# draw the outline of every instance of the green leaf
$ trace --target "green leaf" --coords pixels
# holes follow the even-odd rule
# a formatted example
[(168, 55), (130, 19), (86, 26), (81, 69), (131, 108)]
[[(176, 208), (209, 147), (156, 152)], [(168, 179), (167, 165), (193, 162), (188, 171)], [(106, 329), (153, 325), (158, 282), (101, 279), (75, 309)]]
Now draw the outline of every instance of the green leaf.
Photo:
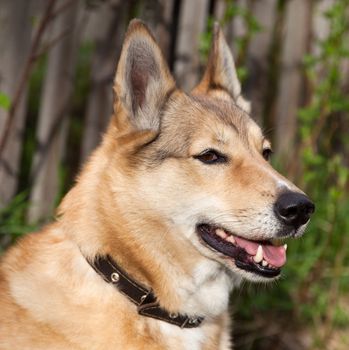
[(9, 110), (11, 103), (10, 97), (4, 93), (0, 92), (0, 108), (1, 108), (7, 111)]
[(247, 68), (245, 67), (238, 67), (237, 70), (237, 74), (240, 81), (243, 82), (247, 79), (248, 73)]

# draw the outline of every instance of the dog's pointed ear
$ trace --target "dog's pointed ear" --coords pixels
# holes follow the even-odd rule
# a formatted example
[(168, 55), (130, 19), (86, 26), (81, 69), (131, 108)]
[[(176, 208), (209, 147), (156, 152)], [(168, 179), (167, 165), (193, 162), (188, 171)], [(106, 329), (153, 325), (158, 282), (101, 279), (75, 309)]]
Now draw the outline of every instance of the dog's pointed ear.
[(131, 21), (127, 31), (122, 49), (115, 79), (114, 88), (117, 100), (116, 103), (117, 109), (121, 105), (124, 109), (124, 114), (132, 125), (137, 130), (150, 130), (157, 131), (159, 128), (161, 108), (169, 95), (175, 88), (175, 82), (164, 59), (160, 49), (150, 31), (142, 21), (136, 19)]
[(237, 75), (236, 69), (233, 57), (229, 47), (224, 37), (224, 35), (218, 23), (214, 22), (213, 35), (212, 43), (207, 66), (202, 80), (194, 90), (194, 92), (207, 93), (213, 89), (221, 89), (227, 92), (233, 99), (237, 105), (248, 113), (250, 112), (250, 103), (244, 99), (241, 93), (241, 85)]

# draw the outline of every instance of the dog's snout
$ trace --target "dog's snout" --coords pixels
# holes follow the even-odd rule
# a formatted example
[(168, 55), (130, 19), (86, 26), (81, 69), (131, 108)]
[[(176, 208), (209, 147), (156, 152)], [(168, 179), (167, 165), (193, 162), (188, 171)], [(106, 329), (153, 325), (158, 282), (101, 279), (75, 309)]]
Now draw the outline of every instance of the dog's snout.
[(278, 218), (284, 223), (289, 226), (293, 226), (296, 230), (297, 229), (308, 221), (311, 215), (315, 210), (315, 205), (310, 201), (308, 197), (302, 194), (295, 192), (283, 192), (278, 198), (274, 206), (274, 210)]

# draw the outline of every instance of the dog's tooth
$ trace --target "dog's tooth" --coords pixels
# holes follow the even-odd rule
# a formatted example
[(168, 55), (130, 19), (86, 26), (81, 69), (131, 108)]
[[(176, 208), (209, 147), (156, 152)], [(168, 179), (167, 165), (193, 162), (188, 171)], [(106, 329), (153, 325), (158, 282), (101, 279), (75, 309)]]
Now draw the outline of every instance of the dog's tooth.
[(225, 239), (227, 236), (226, 232), (223, 230), (219, 228), (215, 230), (216, 235), (217, 235), (223, 239)]
[(285, 245), (283, 246), (285, 250), (286, 252), (287, 250), (287, 246), (288, 248), (287, 244), (283, 244)]
[(263, 259), (263, 249), (261, 245), (259, 245), (257, 251), (256, 255), (253, 258), (253, 259), (256, 263), (260, 263)]
[(236, 242), (234, 236), (230, 235), (225, 239), (228, 241), (232, 243), (233, 244), (237, 243)]
[(266, 267), (268, 264), (268, 262), (267, 261), (263, 259), (262, 262), (262, 266)]

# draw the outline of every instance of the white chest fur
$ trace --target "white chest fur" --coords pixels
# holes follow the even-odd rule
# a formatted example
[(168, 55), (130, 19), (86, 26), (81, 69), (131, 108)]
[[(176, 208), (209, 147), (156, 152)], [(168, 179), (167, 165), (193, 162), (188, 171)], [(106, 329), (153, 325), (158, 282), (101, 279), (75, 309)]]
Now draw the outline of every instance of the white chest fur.
[(180, 295), (183, 302), (181, 310), (190, 315), (204, 316), (205, 320), (201, 326), (196, 328), (184, 329), (172, 325), (165, 322), (158, 322), (157, 325), (162, 337), (168, 345), (168, 348), (175, 348), (195, 350), (201, 350), (210, 340), (213, 330), (217, 330), (214, 320), (223, 315), (228, 310), (229, 294), (234, 284), (235, 284), (231, 277), (221, 265), (213, 261), (205, 259), (199, 262), (194, 268), (190, 278), (183, 278), (177, 281), (178, 285), (175, 289)]
[(229, 299), (229, 294), (233, 286), (233, 282), (231, 277), (222, 266), (213, 261), (207, 260), (205, 259), (196, 265), (193, 271), (190, 281), (183, 281), (179, 290), (183, 301), (183, 308), (188, 313), (196, 315), (198, 314), (210, 318), (218, 316), (227, 310)]
[(161, 322), (159, 325), (160, 331), (165, 339), (167, 339), (170, 343), (174, 342), (173, 344), (169, 344), (169, 348), (174, 348), (180, 346), (180, 349), (185, 350), (201, 350), (206, 341), (207, 336), (208, 336), (203, 327), (194, 328), (188, 329), (182, 329), (176, 326), (174, 326), (165, 322)]

